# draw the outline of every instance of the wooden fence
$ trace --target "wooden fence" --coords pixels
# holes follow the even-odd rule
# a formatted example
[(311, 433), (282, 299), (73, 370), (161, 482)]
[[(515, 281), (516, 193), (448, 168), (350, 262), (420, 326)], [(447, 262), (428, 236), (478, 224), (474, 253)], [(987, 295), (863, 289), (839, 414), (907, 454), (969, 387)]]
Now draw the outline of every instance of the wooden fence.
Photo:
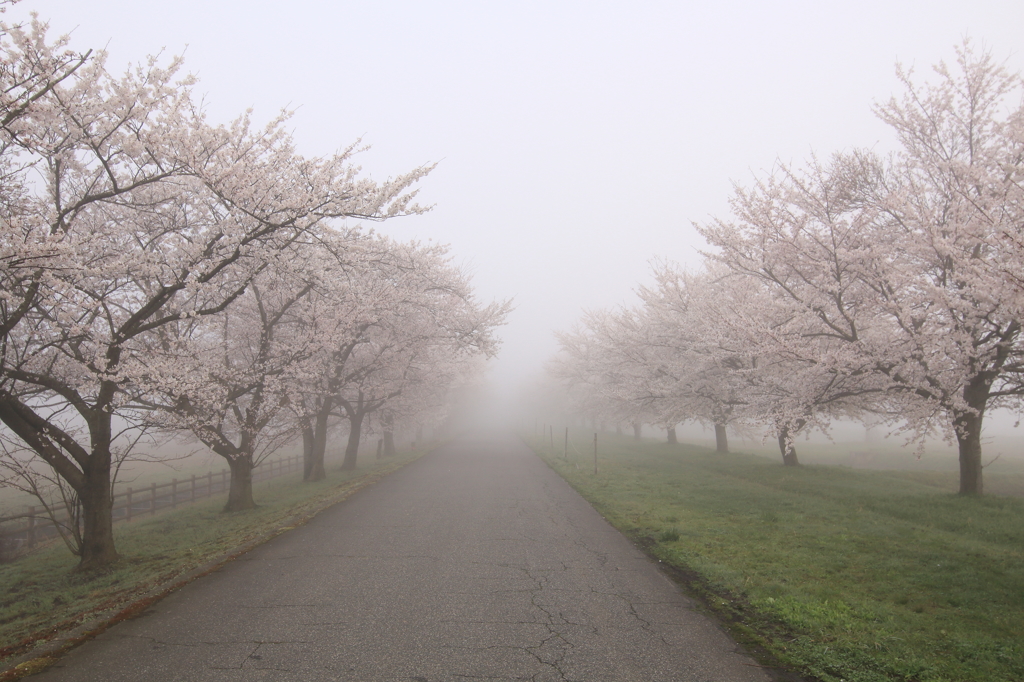
[[(125, 522), (154, 515), (159, 512), (190, 504), (228, 490), (230, 479), (229, 470), (223, 469), (217, 473), (211, 471), (206, 474), (181, 480), (173, 479), (170, 483), (156, 484), (141, 488), (128, 487), (114, 495), (112, 513), (114, 523)], [(21, 524), (6, 527), (0, 526), (0, 561), (12, 559), (40, 543), (58, 537), (58, 531), (42, 506), (30, 506), (24, 514), (0, 518), (0, 523), (13, 522)], [(302, 471), (302, 455), (295, 455), (286, 458), (266, 461), (253, 470), (253, 483), (272, 479), (289, 473)]]

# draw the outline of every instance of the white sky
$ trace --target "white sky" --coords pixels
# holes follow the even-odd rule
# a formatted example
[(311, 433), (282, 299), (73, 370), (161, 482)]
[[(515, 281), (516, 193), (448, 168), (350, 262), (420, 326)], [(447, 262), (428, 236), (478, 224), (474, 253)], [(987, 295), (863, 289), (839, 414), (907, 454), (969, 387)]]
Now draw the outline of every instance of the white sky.
[(966, 35), (1017, 71), (1024, 70), (1024, 2), (1017, 0), (806, 2), (687, 2), (517, 1), (513, 2), (173, 0), (24, 0), (6, 15), (10, 22), (35, 11), (50, 21), (52, 35), (71, 33), (73, 48), (108, 48), (113, 71), (153, 53), (185, 54), (187, 71), (198, 75), (212, 121), (228, 121), (252, 106), (257, 120), (268, 120), (284, 107), (298, 109), (291, 123), (304, 154), (327, 154), (360, 138), (373, 147), (361, 158), (365, 170), (379, 179), (437, 160), (441, 165), (421, 183), (421, 202), (437, 205), (431, 214), (384, 223), (377, 228), (398, 238), (450, 242), (456, 262), (470, 269), (482, 299), (514, 298), (517, 309), (500, 333), (506, 343), (492, 374), (505, 385), (535, 374), (556, 348), (551, 330), (568, 327), (582, 310), (628, 302), (636, 285), (646, 280), (651, 257), (661, 257), (696, 265), (701, 241), (690, 225), (727, 212), (732, 181), (745, 183), (779, 159), (794, 161), (855, 146), (889, 147), (888, 131), (872, 116), (871, 105), (898, 91), (893, 63), (914, 64), (923, 76), (938, 59), (953, 60), (953, 47)]

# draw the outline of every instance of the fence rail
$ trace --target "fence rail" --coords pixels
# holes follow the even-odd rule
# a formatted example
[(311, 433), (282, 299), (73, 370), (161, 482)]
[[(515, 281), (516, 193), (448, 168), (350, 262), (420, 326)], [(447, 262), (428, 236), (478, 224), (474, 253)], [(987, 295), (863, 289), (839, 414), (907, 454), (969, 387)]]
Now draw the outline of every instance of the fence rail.
[[(112, 518), (114, 523), (125, 522), (155, 515), (159, 512), (190, 504), (228, 490), (230, 479), (229, 470), (223, 469), (218, 472), (211, 471), (206, 474), (160, 484), (155, 483), (142, 488), (129, 487), (113, 496)], [(42, 506), (30, 506), (24, 514), (3, 518), (0, 521), (21, 521), (21, 525), (5, 528), (0, 527), (0, 561), (10, 560), (28, 551), (40, 543), (58, 537), (58, 530)], [(258, 483), (290, 473), (302, 470), (302, 455), (295, 455), (285, 458), (266, 461), (253, 470), (253, 482)], [(67, 524), (66, 515), (60, 521)]]

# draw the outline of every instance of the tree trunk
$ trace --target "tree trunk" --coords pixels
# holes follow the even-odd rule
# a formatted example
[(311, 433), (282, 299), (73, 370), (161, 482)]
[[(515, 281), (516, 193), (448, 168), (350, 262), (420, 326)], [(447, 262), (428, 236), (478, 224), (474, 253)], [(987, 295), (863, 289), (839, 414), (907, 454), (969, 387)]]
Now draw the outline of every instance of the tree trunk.
[(313, 454), (315, 438), (315, 433), (313, 427), (304, 422), (302, 427), (303, 449), (303, 481), (309, 481), (311, 473), (313, 469)]
[(327, 470), (324, 466), (324, 457), (327, 452), (327, 428), (331, 415), (329, 414), (330, 406), (320, 414), (316, 416), (316, 424), (313, 439), (313, 465), (309, 472), (309, 476), (306, 480), (310, 482), (327, 478)]
[(729, 452), (726, 428), (725, 424), (719, 424), (715, 423), (716, 449), (717, 453), (727, 453)]
[(384, 443), (383, 452), (383, 457), (391, 457), (396, 455), (396, 451), (394, 441), (394, 436), (392, 430), (385, 430), (383, 433), (383, 439)]
[(678, 443), (675, 425), (667, 429), (667, 439), (669, 444), (676, 444)]
[(85, 487), (77, 492), (82, 505), (83, 532), (80, 559), (76, 571), (90, 571), (107, 567), (120, 559), (115, 549), (112, 525), (112, 503), (109, 456), (105, 462), (89, 462), (90, 466), (85, 470)]
[(384, 443), (383, 439), (378, 439), (377, 444), (376, 457), (379, 461), (383, 456), (383, 447)]
[(621, 436), (623, 432), (621, 423), (616, 422), (615, 431), (616, 435), (617, 435)]
[(230, 512), (248, 510), (256, 507), (252, 493), (252, 479), (253, 463), (252, 456), (248, 454), (241, 454), (227, 459), (230, 471), (230, 485), (228, 499), (223, 511)]
[(416, 439), (417, 447), (422, 446), (423, 438), (423, 429), (422, 425), (418, 425), (416, 431)]
[(350, 418), (350, 430), (342, 466), (342, 470), (349, 471), (355, 470), (357, 462), (358, 450), (360, 441), (361, 425), (364, 415), (363, 413), (358, 413)]
[(798, 466), (799, 462), (797, 456), (792, 437), (790, 435), (790, 430), (788, 426), (784, 426), (779, 430), (778, 441), (783, 460), (784, 466)]
[(325, 457), (328, 425), (332, 404), (329, 400), (325, 400), (318, 413), (314, 425), (311, 466), (304, 480), (308, 482), (313, 482), (326, 479), (326, 473), (324, 461)]
[(633, 433), (634, 440), (640, 440), (642, 436), (642, 424), (638, 422), (632, 423)]
[(960, 477), (959, 482), (959, 494), (964, 495), (972, 495), (979, 496), (983, 494), (983, 481), (982, 448), (980, 434), (980, 430), (982, 418), (976, 414), (961, 420), (967, 423), (967, 430), (962, 436), (958, 430), (957, 436), (959, 452)]
[(87, 422), (92, 447), (88, 460), (82, 467), (82, 488), (76, 491), (82, 505), (83, 535), (78, 571), (90, 571), (107, 567), (119, 559), (114, 542), (112, 524), (112, 459), (110, 446), (112, 439), (112, 417), (109, 411), (99, 410), (89, 415)]

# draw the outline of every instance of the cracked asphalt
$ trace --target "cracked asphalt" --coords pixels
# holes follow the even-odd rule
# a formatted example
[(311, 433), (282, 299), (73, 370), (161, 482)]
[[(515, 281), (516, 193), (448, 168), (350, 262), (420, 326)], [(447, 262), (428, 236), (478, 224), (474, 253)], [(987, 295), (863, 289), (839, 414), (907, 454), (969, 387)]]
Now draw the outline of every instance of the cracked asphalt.
[(658, 681), (760, 681), (772, 679), (713, 622), (701, 614), (665, 575), (516, 438), (464, 438), (429, 454), (314, 518), (307, 525), (286, 533), (170, 595), (137, 618), (116, 625), (31, 679), (43, 681), (323, 680), (441, 682), (528, 680), (539, 682)]

